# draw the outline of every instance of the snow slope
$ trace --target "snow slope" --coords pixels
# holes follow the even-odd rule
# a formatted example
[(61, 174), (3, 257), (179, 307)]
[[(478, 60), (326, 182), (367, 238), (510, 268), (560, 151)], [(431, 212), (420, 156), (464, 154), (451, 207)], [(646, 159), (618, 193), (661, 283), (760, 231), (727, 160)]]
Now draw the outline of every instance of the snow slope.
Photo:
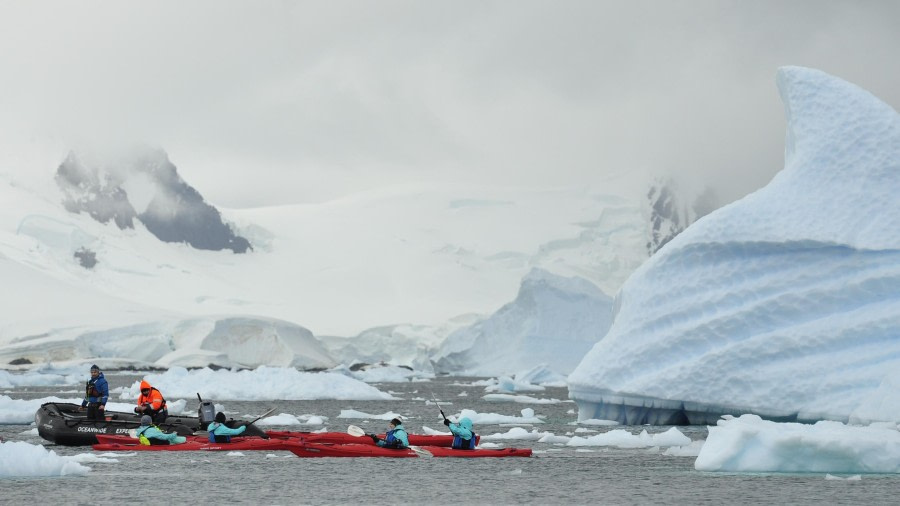
[[(105, 366), (133, 363), (167, 367), (216, 365), (250, 367), (266, 364), (315, 368), (380, 359), (393, 336), (407, 335), (407, 348), (390, 351), (397, 364), (428, 368), (428, 353), (449, 333), (512, 300), (522, 277), (536, 266), (562, 276), (581, 276), (611, 294), (647, 256), (649, 212), (642, 184), (612, 178), (600, 192), (586, 188), (549, 189), (457, 187), (414, 184), (369, 191), (322, 204), (282, 206), (244, 210), (222, 210), (223, 219), (253, 244), (253, 251), (239, 255), (226, 251), (197, 250), (185, 244), (161, 242), (136, 219), (131, 229), (99, 223), (86, 214), (69, 213), (62, 207), (63, 196), (48, 171), (47, 182), (33, 176), (27, 184), (10, 174), (26, 162), (0, 157), (0, 173), (0, 274), (11, 288), (0, 293), (0, 365), (23, 359), (35, 362), (84, 358), (106, 358)], [(90, 250), (97, 264), (86, 269), (76, 254)], [(326, 347), (327, 335), (347, 338)], [(260, 337), (266, 340), (260, 347), (251, 344)]]
[(878, 387), (884, 382), (897, 384), (891, 374), (900, 369), (900, 201), (900, 119), (895, 110), (860, 88), (819, 71), (788, 66), (778, 71), (777, 83), (784, 102), (788, 122), (785, 167), (766, 187), (699, 220), (658, 252), (628, 279), (617, 298), (617, 311), (610, 333), (590, 351), (569, 378), (570, 396), (578, 402), (580, 419), (605, 418), (627, 423), (711, 423), (722, 413), (750, 413), (787, 420), (900, 420), (896, 389)]

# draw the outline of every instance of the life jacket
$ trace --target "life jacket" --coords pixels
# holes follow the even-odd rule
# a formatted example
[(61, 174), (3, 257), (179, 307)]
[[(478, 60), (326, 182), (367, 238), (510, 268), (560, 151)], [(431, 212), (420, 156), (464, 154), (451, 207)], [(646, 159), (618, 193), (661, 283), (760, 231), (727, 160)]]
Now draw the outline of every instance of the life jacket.
[(155, 438), (147, 438), (144, 434), (145, 431), (150, 428), (153, 427), (158, 429), (159, 428), (152, 425), (144, 428), (138, 432), (139, 438), (139, 443), (142, 445), (162, 445), (169, 444), (169, 441), (162, 440)]
[(451, 448), (455, 449), (474, 450), (476, 446), (475, 442), (477, 438), (476, 434), (473, 431), (471, 439), (464, 439), (458, 435), (454, 436)]
[[(100, 379), (100, 375), (96, 378), (92, 378), (87, 380), (85, 388), (85, 399), (89, 402), (99, 402), (104, 395), (98, 390), (96, 386), (96, 382)], [(95, 401), (91, 401), (91, 397), (97, 400)]]
[(94, 384), (95, 380), (91, 379), (86, 382), (86, 392), (85, 394), (87, 398), (99, 396), (99, 392), (96, 389)]
[(209, 441), (212, 443), (231, 443), (231, 436), (225, 435), (218, 435), (214, 433), (215, 429), (222, 425), (217, 422), (213, 422), (217, 426), (212, 428), (212, 424), (208, 427), (208, 431)]
[(394, 433), (398, 430), (403, 430), (401, 429), (395, 429), (387, 432), (384, 442), (384, 447), (395, 448), (405, 448), (403, 441), (395, 436)]
[[(159, 390), (154, 387), (150, 387), (150, 392), (146, 397), (142, 392), (140, 395), (137, 402), (138, 407), (148, 403), (155, 416), (155, 414), (166, 410), (166, 401)], [(153, 404), (158, 397), (160, 404), (159, 408), (153, 408)]]

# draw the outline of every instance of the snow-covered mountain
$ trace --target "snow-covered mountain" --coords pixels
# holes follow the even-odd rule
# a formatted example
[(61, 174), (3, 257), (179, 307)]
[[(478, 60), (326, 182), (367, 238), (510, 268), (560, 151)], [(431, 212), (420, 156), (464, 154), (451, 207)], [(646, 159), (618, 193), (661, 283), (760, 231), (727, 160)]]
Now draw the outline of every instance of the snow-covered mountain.
[(579, 419), (603, 418), (628, 423), (713, 423), (721, 414), (750, 412), (769, 418), (792, 420), (899, 420), (900, 348), (900, 195), (900, 115), (865, 90), (816, 70), (788, 66), (778, 71), (777, 83), (785, 105), (788, 124), (785, 167), (766, 187), (701, 219), (661, 249), (631, 276), (616, 298), (617, 311), (610, 332), (590, 351), (569, 378), (571, 396), (579, 404)]
[(517, 297), (488, 318), (475, 324), (452, 333), (432, 356), (437, 371), (463, 375), (486, 376), (509, 375), (543, 364), (555, 372), (567, 374), (579, 363), (585, 354), (608, 331), (612, 318), (612, 299), (593, 284), (581, 278), (564, 278), (536, 268), (524, 278)]
[[(178, 176), (175, 166), (161, 150), (145, 149), (104, 158), (94, 154), (69, 154), (46, 185), (25, 183), (11, 175), (22, 167), (0, 166), (0, 273), (12, 289), (0, 294), (0, 364), (101, 357), (109, 362), (174, 366), (285, 364), (309, 368), (389, 359), (398, 365), (428, 368), (430, 354), (449, 333), (474, 322), (514, 299), (523, 276), (536, 267), (562, 277), (579, 276), (611, 295), (647, 257), (653, 211), (645, 196), (649, 183), (612, 177), (600, 191), (587, 188), (530, 189), (411, 184), (368, 191), (321, 204), (281, 206), (240, 210), (216, 209)], [(216, 246), (194, 240), (205, 230), (215, 230)], [(158, 215), (166, 215), (175, 237), (160, 233)], [(256, 338), (268, 343), (256, 349), (244, 348)], [(43, 165), (27, 169), (49, 172)]]
[[(71, 152), (57, 169), (56, 182), (64, 193), (64, 207), (71, 212), (85, 212), (102, 223), (112, 221), (121, 229), (134, 227), (134, 221), (139, 220), (155, 237), (167, 242), (184, 242), (198, 249), (217, 250), (228, 249), (236, 253), (245, 253), (251, 246), (245, 238), (237, 236), (229, 226), (222, 222), (219, 211), (207, 203), (196, 189), (184, 182), (164, 151), (144, 146), (138, 146), (113, 155), (93, 156)], [(83, 250), (79, 258), (83, 260), (86, 254)], [(92, 266), (96, 258), (91, 251)]]

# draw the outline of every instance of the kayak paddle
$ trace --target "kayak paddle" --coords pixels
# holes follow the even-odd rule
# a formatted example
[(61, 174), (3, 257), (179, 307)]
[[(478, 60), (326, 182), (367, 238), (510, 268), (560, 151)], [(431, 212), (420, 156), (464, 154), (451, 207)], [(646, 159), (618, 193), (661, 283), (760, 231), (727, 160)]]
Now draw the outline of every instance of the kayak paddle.
[(448, 420), (436, 398), (433, 393), (432, 391), (431, 393), (432, 397), (435, 403), (438, 407), (443, 419)]
[(267, 417), (273, 413), (276, 409), (277, 408), (272, 408), (250, 422), (245, 425), (249, 426), (261, 419)]

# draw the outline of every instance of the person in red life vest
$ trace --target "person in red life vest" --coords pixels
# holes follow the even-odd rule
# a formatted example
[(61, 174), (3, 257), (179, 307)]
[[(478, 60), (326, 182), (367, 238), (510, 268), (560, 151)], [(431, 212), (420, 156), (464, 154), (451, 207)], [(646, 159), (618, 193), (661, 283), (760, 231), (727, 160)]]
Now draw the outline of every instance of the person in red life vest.
[(166, 420), (168, 413), (166, 406), (166, 402), (160, 391), (149, 384), (146, 380), (142, 380), (140, 384), (140, 394), (137, 401), (137, 406), (134, 410), (135, 413), (143, 415), (149, 415), (152, 419), (154, 423), (162, 423)]

